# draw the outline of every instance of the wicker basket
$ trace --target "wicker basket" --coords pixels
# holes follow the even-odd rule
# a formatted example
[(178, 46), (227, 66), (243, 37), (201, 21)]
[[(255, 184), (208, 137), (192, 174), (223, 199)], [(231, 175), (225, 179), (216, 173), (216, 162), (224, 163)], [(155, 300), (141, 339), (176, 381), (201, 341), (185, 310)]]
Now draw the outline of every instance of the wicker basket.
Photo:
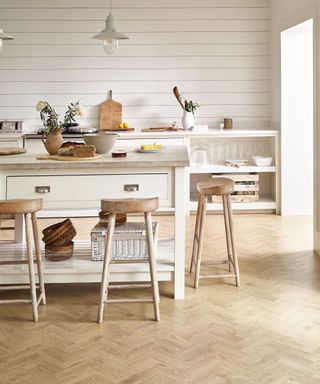
[(42, 231), (43, 235), (44, 235), (42, 239), (47, 245), (61, 246), (66, 244), (70, 242), (76, 235), (76, 231), (70, 219), (66, 219), (63, 222), (57, 223), (46, 228)]
[(45, 248), (45, 257), (47, 260), (54, 261), (61, 261), (66, 260), (72, 257), (73, 256), (73, 252), (74, 244), (72, 240), (65, 245), (61, 246), (46, 245)]
[[(146, 237), (146, 228), (144, 223), (140, 222), (129, 222), (115, 228), (112, 246), (112, 262), (130, 262), (148, 260), (148, 251)], [(106, 231), (106, 227), (99, 223), (91, 230), (91, 243), (92, 261), (100, 261), (104, 259), (104, 248)], [(152, 226), (155, 245), (155, 249), (157, 249), (158, 226), (158, 222), (153, 222)]]

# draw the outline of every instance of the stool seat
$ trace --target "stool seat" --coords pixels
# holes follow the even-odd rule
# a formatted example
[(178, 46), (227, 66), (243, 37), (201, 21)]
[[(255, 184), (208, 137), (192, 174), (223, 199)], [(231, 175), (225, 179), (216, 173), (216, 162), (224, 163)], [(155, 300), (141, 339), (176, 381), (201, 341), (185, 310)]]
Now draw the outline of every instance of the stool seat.
[(43, 206), (43, 200), (41, 199), (15, 199), (11, 200), (0, 200), (0, 214), (20, 214), (33, 213), (37, 212), (41, 210)]
[[(155, 320), (159, 322), (160, 318), (159, 301), (160, 301), (155, 257), (156, 253), (154, 243), (151, 212), (159, 208), (159, 197), (152, 198), (128, 199), (101, 199), (101, 212), (109, 214), (107, 234), (105, 241), (105, 249), (101, 284), (100, 299), (97, 322), (101, 323), (103, 319), (104, 309), (106, 304), (125, 302), (152, 302), (154, 307)], [(114, 234), (116, 214), (121, 213), (143, 213), (145, 222), (147, 246), (148, 253), (145, 261), (149, 263), (151, 284), (146, 285), (151, 288), (153, 296), (151, 298), (137, 299), (108, 299), (108, 290), (111, 288), (120, 288), (124, 287), (129, 288), (129, 284), (121, 285), (109, 285), (109, 268), (112, 258), (112, 243)], [(142, 260), (138, 258), (137, 260), (130, 259), (130, 262), (139, 262)], [(134, 287), (139, 287), (139, 284), (135, 284)], [(142, 287), (146, 287), (144, 283)], [(123, 262), (124, 260), (119, 261)]]
[[(40, 243), (37, 222), (36, 212), (42, 209), (43, 203), (43, 199), (19, 199), (15, 200), (0, 200), (0, 214), (23, 215), (26, 234), (27, 254), (28, 258), (20, 260), (0, 260), (0, 265), (4, 266), (8, 265), (23, 264), (28, 264), (29, 280), (29, 285), (14, 285), (7, 286), (1, 285), (0, 290), (21, 289), (30, 288), (31, 299), (11, 299), (0, 300), (0, 304), (15, 303), (31, 303), (33, 316), (34, 321), (38, 321), (38, 305), (41, 303), (46, 305), (46, 299), (45, 290), (42, 267), (40, 249)], [(36, 263), (39, 283), (37, 286), (36, 281), (34, 263)], [(40, 288), (40, 293), (37, 298), (36, 288)], [(35, 251), (35, 260), (33, 254), (33, 244)]]
[(199, 193), (205, 196), (220, 195), (220, 196), (225, 195), (231, 194), (234, 190), (234, 181), (230, 179), (221, 177), (222, 178), (218, 177), (215, 178), (205, 182), (201, 182), (197, 184), (197, 189)]
[[(197, 189), (199, 193), (197, 213), (196, 221), (193, 244), (192, 255), (190, 267), (190, 274), (195, 266), (194, 288), (198, 288), (200, 279), (207, 278), (215, 278), (230, 277), (235, 278), (236, 287), (240, 285), (240, 279), (237, 255), (235, 248), (233, 232), (233, 221), (230, 197), (231, 194), (234, 190), (234, 181), (230, 179), (222, 177), (215, 177), (215, 178), (206, 182), (197, 183)], [(221, 196), (222, 200), (225, 228), (227, 251), (228, 260), (222, 261), (217, 261), (212, 263), (217, 264), (227, 264), (229, 268), (228, 274), (200, 275), (201, 260), (202, 254), (204, 234), (204, 220), (206, 213), (206, 209), (208, 198), (214, 195), (215, 196)]]
[(159, 197), (154, 197), (152, 198), (142, 198), (138, 199), (138, 198), (116, 199), (101, 199), (101, 210), (108, 213), (138, 213), (151, 212), (156, 210), (159, 206)]

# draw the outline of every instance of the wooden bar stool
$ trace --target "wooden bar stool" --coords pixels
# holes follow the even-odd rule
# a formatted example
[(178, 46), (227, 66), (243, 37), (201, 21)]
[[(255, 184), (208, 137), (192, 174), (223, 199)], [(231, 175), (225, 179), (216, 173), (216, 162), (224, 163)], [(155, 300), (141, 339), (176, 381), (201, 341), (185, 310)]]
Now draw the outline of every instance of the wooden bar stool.
[[(199, 279), (204, 278), (215, 278), (234, 277), (235, 279), (236, 286), (240, 286), (240, 279), (237, 255), (235, 248), (233, 232), (233, 219), (230, 199), (230, 195), (233, 191), (234, 187), (234, 182), (229, 179), (221, 177), (222, 178), (215, 178), (207, 182), (202, 182), (197, 184), (197, 189), (199, 193), (198, 205), (195, 229), (192, 254), (190, 269), (191, 274), (195, 265), (194, 288), (198, 288), (199, 284)], [(200, 275), (201, 258), (202, 254), (204, 233), (204, 218), (206, 214), (206, 208), (208, 197), (212, 196), (222, 196), (224, 219), (228, 260), (220, 262), (211, 262), (211, 264), (228, 264), (229, 268), (229, 274)]]
[[(159, 291), (156, 270), (155, 252), (152, 228), (151, 212), (159, 208), (159, 199), (157, 198), (133, 199), (121, 199), (117, 200), (109, 199), (101, 199), (101, 208), (102, 212), (109, 213), (108, 229), (105, 244), (105, 251), (101, 286), (100, 299), (97, 322), (101, 323), (103, 319), (104, 307), (108, 303), (131, 302), (152, 302), (154, 306), (155, 321), (160, 321), (159, 300)], [(116, 213), (144, 213), (148, 251), (148, 258), (150, 270), (151, 285), (153, 293), (153, 297), (144, 299), (134, 299), (112, 300), (108, 299), (109, 279), (109, 268), (112, 258), (112, 241), (114, 232)], [(142, 262), (139, 259), (135, 262)], [(133, 262), (131, 259), (129, 263)]]
[[(32, 305), (33, 320), (38, 322), (38, 307), (39, 303), (46, 304), (46, 299), (40, 251), (40, 245), (37, 222), (36, 212), (42, 209), (43, 203), (42, 199), (23, 199), (19, 200), (0, 200), (0, 214), (16, 215), (20, 214), (24, 216), (25, 222), (27, 253), (28, 259), (20, 260), (11, 260), (5, 261), (0, 259), (0, 265), (28, 264), (29, 276), (29, 285), (4, 286), (0, 286), (0, 290), (23, 289), (30, 288), (31, 294), (31, 299), (0, 300), (0, 304), (13, 303), (31, 303)], [(40, 293), (37, 299), (35, 276), (34, 263), (36, 261), (39, 283)], [(33, 240), (34, 242), (35, 254), (36, 258), (34, 261), (33, 252)]]

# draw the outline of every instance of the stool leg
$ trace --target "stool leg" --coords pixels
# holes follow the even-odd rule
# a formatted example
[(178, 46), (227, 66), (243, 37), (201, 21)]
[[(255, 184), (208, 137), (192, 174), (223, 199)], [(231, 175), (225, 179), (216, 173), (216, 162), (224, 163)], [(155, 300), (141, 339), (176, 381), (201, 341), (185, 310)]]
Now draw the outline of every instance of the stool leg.
[(190, 273), (192, 273), (193, 268), (195, 261), (195, 257), (199, 243), (198, 244), (199, 239), (200, 225), (200, 214), (202, 206), (201, 204), (202, 202), (201, 195), (199, 194), (197, 211), (195, 229), (194, 234), (193, 245), (191, 261), (190, 266)]
[(115, 224), (115, 220), (116, 214), (111, 214), (109, 218), (107, 236), (105, 243), (105, 250), (103, 266), (102, 277), (101, 287), (100, 294), (100, 301), (99, 305), (97, 322), (100, 323), (103, 321), (104, 306), (108, 292), (109, 267), (111, 261), (112, 253), (112, 240), (114, 232)]
[(203, 246), (204, 228), (204, 218), (206, 214), (207, 197), (200, 195), (199, 205), (200, 204), (201, 204), (199, 224), (199, 230), (198, 247), (196, 257), (195, 277), (194, 278), (194, 288), (198, 288), (199, 286), (200, 267), (201, 263), (202, 250)]
[(41, 299), (42, 304), (45, 305), (46, 303), (46, 298), (44, 281), (43, 274), (42, 263), (40, 249), (40, 242), (38, 229), (36, 213), (32, 213), (31, 215), (32, 221), (33, 233), (35, 248), (38, 275), (40, 291)]
[(146, 231), (149, 257), (150, 273), (151, 281), (153, 292), (153, 299), (155, 319), (156, 321), (160, 321), (159, 298), (159, 290), (157, 276), (157, 272), (155, 256), (154, 242), (153, 238), (152, 223), (151, 213), (147, 211), (144, 215), (145, 217)]
[(226, 196), (228, 211), (229, 224), (230, 232), (230, 240), (232, 252), (234, 268), (235, 270), (235, 276), (236, 286), (239, 287), (240, 285), (240, 278), (238, 262), (237, 253), (235, 249), (235, 243), (233, 233), (233, 220), (232, 209), (230, 199), (230, 194)]
[(32, 231), (31, 214), (29, 213), (28, 212), (25, 216), (26, 237), (27, 245), (28, 262), (29, 272), (30, 289), (31, 293), (32, 309), (33, 317), (34, 321), (38, 321), (38, 312), (37, 303), (36, 288), (35, 281), (34, 264), (32, 244)]
[(233, 267), (233, 261), (231, 251), (230, 229), (230, 226), (229, 221), (227, 199), (226, 195), (224, 195), (222, 196), (223, 208), (224, 219), (225, 229), (226, 241), (228, 258), (229, 272), (231, 272), (231, 263)]

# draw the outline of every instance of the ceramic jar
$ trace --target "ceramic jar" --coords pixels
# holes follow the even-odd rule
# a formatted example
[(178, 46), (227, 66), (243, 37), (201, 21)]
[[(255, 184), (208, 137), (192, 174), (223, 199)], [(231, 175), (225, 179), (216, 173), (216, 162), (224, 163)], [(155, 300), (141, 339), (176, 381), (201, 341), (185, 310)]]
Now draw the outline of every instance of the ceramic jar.
[[(47, 135), (41, 138), (44, 145), (47, 151), (50, 155), (56, 155), (61, 147), (64, 141), (62, 135), (60, 127), (55, 129), (50, 129)], [(46, 138), (45, 140), (43, 139)]]
[(182, 125), (183, 129), (187, 130), (193, 128), (194, 126), (194, 116), (192, 112), (187, 112), (189, 111), (184, 110), (182, 118)]

